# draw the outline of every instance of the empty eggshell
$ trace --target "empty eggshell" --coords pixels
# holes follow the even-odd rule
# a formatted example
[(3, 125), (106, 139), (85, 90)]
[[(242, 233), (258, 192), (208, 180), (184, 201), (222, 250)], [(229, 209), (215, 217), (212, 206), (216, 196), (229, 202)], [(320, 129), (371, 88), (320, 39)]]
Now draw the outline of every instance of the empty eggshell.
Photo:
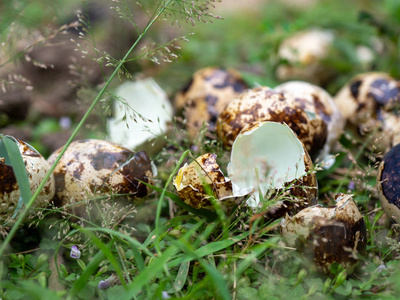
[(282, 92), (286, 95), (289, 95), (295, 98), (298, 103), (300, 103), (308, 115), (313, 115), (317, 118), (322, 120), (327, 125), (327, 139), (324, 147), (319, 156), (321, 158), (325, 158), (330, 152), (342, 133), (344, 126), (344, 122), (339, 109), (330, 94), (319, 86), (303, 81), (288, 81), (274, 88), (275, 91)]
[[(72, 142), (58, 163), (54, 171), (56, 186), (56, 198), (60, 205), (72, 204), (103, 195), (120, 194), (126, 194), (129, 199), (143, 198), (148, 195), (149, 191), (148, 187), (138, 180), (150, 183), (155, 173), (155, 169), (146, 153), (142, 151), (136, 153), (128, 149), (107, 141), (94, 139), (82, 140)], [(53, 163), (62, 149), (61, 147), (48, 158), (49, 163)]]
[[(266, 218), (275, 219), (284, 216), (287, 212), (291, 215), (304, 208), (316, 203), (318, 192), (317, 182), (311, 159), (303, 145), (292, 130), (285, 124), (273, 122), (256, 123), (239, 134), (232, 147), (230, 163), (228, 165), (228, 175), (232, 182), (234, 195), (252, 194), (246, 202), (248, 206), (266, 208)], [(271, 199), (279, 199), (276, 203), (266, 203)]]
[(212, 209), (213, 206), (210, 200), (212, 197), (217, 200), (219, 200), (222, 206), (231, 206), (238, 203), (237, 198), (233, 196), (232, 189), (232, 184), (230, 180), (224, 176), (220, 168), (216, 162), (217, 154), (206, 153), (197, 158), (196, 160), (189, 164), (185, 164), (179, 171), (173, 182), (180, 198), (187, 204), (195, 208), (203, 208)]
[(288, 246), (297, 248), (305, 257), (312, 260), (319, 271), (329, 274), (331, 266), (335, 262), (342, 265), (346, 269), (349, 275), (353, 271), (358, 262), (358, 254), (363, 255), (366, 248), (367, 238), (365, 222), (356, 205), (351, 195), (343, 194), (338, 194), (335, 198), (336, 206), (326, 208), (318, 205), (306, 208), (301, 211), (294, 216), (283, 219), (281, 226), (283, 236)]
[(227, 148), (230, 148), (238, 135), (242, 130), (254, 123), (268, 121), (284, 123), (288, 125), (297, 135), (311, 156), (314, 157), (319, 153), (324, 146), (327, 138), (327, 124), (321, 119), (315, 117), (315, 114), (309, 114), (304, 108), (304, 103), (291, 95), (278, 92), (267, 87), (258, 87), (243, 92), (226, 106), (220, 114), (217, 121), (217, 134)]
[(186, 121), (186, 127), (189, 138), (195, 138), (203, 125), (208, 126), (208, 130), (212, 132), (215, 131), (215, 123), (218, 115), (228, 103), (236, 97), (239, 93), (248, 88), (247, 84), (243, 80), (239, 72), (233, 69), (225, 69), (213, 67), (208, 67), (195, 72), (191, 80), (185, 88), (176, 95), (174, 104), (177, 111), (184, 109), (184, 114)]
[(399, 173), (400, 167), (400, 144), (397, 144), (386, 154), (380, 164), (377, 177), (378, 185), (378, 192), (381, 203), (384, 210), (389, 217), (393, 219), (398, 223), (400, 223), (400, 177)]
[[(18, 184), (13, 171), (12, 167), (6, 164), (4, 157), (0, 157), (0, 220), (5, 220), (13, 215), (18, 204), (21, 195)], [(11, 137), (18, 146), (18, 147), (25, 165), (32, 194), (35, 192), (43, 180), (50, 167), (49, 163), (46, 160), (39, 152), (27, 143), (15, 138)], [(52, 199), (55, 193), (55, 182), (52, 174), (39, 194), (32, 207), (32, 208), (42, 208), (47, 206)], [(34, 214), (34, 210), (32, 209), (30, 213), (32, 215)]]
[(380, 139), (379, 150), (385, 151), (397, 143), (400, 139), (400, 131), (399, 126), (400, 118), (398, 114), (398, 110), (400, 99), (400, 83), (385, 73), (370, 72), (357, 75), (350, 80), (337, 94), (334, 99), (349, 127), (356, 129), (358, 133), (363, 134), (369, 132), (376, 131), (375, 137)]

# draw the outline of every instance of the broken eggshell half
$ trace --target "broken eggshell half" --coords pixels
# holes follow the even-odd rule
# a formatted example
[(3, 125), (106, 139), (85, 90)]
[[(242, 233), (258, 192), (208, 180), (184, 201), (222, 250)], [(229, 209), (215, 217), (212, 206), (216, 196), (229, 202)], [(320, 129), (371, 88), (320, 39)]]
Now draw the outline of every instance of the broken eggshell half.
[(255, 123), (267, 121), (285, 123), (294, 131), (309, 153), (313, 158), (320, 153), (326, 142), (327, 136), (327, 125), (322, 119), (316, 118), (314, 114), (307, 113), (305, 109), (302, 101), (290, 94), (286, 94), (273, 90), (268, 87), (260, 87), (248, 90), (242, 93), (236, 98), (228, 104), (220, 114), (217, 121), (217, 133), (226, 148), (231, 148), (236, 138), (242, 130)]
[(239, 134), (232, 146), (230, 162), (228, 166), (228, 175), (232, 182), (233, 195), (252, 194), (246, 202), (248, 206), (255, 208), (259, 207), (264, 208), (268, 219), (278, 219), (287, 213), (291, 215), (304, 208), (315, 204), (317, 200), (318, 188), (316, 177), (311, 159), (306, 149), (288, 125), (275, 122), (263, 122), (254, 124)]
[(219, 201), (222, 207), (228, 207), (236, 205), (240, 203), (239, 197), (233, 196), (232, 189), (232, 184), (230, 180), (224, 176), (216, 161), (217, 156), (216, 154), (206, 153), (197, 158), (197, 159), (189, 164), (186, 163), (179, 171), (173, 182), (179, 197), (187, 204), (198, 209), (200, 208), (213, 209), (212, 198)]
[[(0, 157), (0, 220), (5, 220), (12, 217), (18, 205), (21, 194), (12, 166), (6, 164), (6, 161), (4, 157)], [(9, 136), (17, 145), (22, 157), (28, 176), (31, 193), (33, 194), (37, 189), (43, 180), (50, 167), (49, 163), (46, 160), (37, 150), (27, 143), (23, 141), (10, 136)], [(35, 214), (33, 208), (42, 208), (48, 206), (55, 193), (55, 185), (54, 176), (51, 175), (36, 199), (29, 214), (31, 215)]]
[(398, 223), (400, 223), (400, 177), (399, 173), (400, 167), (400, 144), (396, 144), (389, 152), (385, 154), (379, 166), (377, 178), (378, 184), (378, 192), (381, 204), (385, 212), (389, 217), (393, 219)]
[(185, 117), (186, 130), (189, 137), (193, 139), (197, 136), (202, 126), (207, 126), (208, 131), (215, 132), (216, 120), (219, 114), (229, 102), (233, 100), (238, 94), (249, 87), (242, 78), (239, 72), (233, 69), (226, 69), (214, 67), (208, 67), (199, 70), (193, 74), (192, 78), (185, 88), (184, 88), (176, 95), (174, 103), (175, 107), (178, 112), (183, 109), (183, 113)]
[[(140, 180), (148, 183), (152, 183), (152, 178), (157, 174), (154, 166), (145, 152), (134, 152), (128, 149), (113, 143), (107, 141), (95, 139), (90, 139), (86, 140), (80, 140), (72, 142), (58, 163), (54, 171), (54, 175), (56, 184), (56, 204), (61, 205), (73, 204), (101, 196), (110, 196), (116, 194), (124, 194), (129, 200), (133, 200), (147, 196), (150, 191), (148, 187), (139, 181)], [(63, 148), (59, 148), (48, 159), (48, 163), (53, 163)]]
[(363, 217), (359, 211), (351, 195), (345, 194), (338, 194), (335, 198), (336, 206), (326, 208), (319, 205), (312, 206), (304, 209), (292, 217), (288, 216), (282, 220), (281, 227), (282, 235), (286, 243), (290, 247), (294, 247), (308, 259), (313, 261), (318, 271), (329, 274), (332, 264), (337, 263), (343, 266), (349, 274), (353, 271), (359, 260), (358, 254), (364, 255), (367, 241), (366, 226)]

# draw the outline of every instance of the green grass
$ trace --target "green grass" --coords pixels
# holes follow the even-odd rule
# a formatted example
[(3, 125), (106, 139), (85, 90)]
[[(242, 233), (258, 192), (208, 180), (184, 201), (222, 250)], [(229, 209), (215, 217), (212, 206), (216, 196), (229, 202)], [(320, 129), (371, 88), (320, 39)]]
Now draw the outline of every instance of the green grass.
[[(400, 290), (399, 226), (392, 223), (382, 211), (376, 192), (376, 167), (383, 154), (369, 150), (365, 139), (354, 139), (349, 131), (339, 139), (342, 149), (332, 169), (317, 172), (320, 204), (332, 205), (334, 193), (351, 192), (365, 220), (368, 236), (367, 251), (355, 272), (349, 275), (340, 265), (333, 265), (330, 275), (319, 274), (310, 262), (294, 249), (286, 247), (279, 230), (279, 220), (271, 222), (241, 205), (229, 212), (218, 209), (214, 212), (190, 208), (176, 194), (171, 182), (182, 164), (206, 152), (216, 152), (222, 164), (228, 160), (228, 154), (218, 141), (208, 141), (200, 134), (196, 149), (182, 135), (181, 123), (177, 122), (163, 149), (152, 157), (159, 170), (157, 181), (151, 186), (153, 193), (127, 215), (117, 209), (106, 212), (117, 198), (94, 199), (102, 221), (77, 218), (64, 209), (53, 207), (40, 210), (40, 216), (26, 222), (25, 218), (44, 184), (30, 196), (20, 158), (11, 140), (1, 135), (0, 156), (13, 166), (22, 191), (23, 209), (7, 223), (0, 225), (0, 233), (5, 238), (0, 241), (0, 299), (161, 299), (167, 295), (173, 299), (301, 299), (396, 298)], [(93, 133), (85, 127), (94, 113), (104, 124), (107, 98), (113, 87), (129, 73), (135, 76), (140, 72), (155, 78), (171, 97), (184, 85), (194, 71), (205, 66), (215, 65), (239, 69), (251, 87), (258, 84), (273, 86), (280, 83), (274, 72), (281, 62), (275, 55), (280, 42), (295, 32), (313, 26), (333, 29), (338, 37), (325, 65), (335, 70), (335, 75), (322, 86), (333, 94), (354, 74), (374, 70), (386, 72), (400, 79), (400, 4), (395, 0), (373, 1), (320, 1), (314, 7), (303, 10), (285, 6), (276, 1), (268, 2), (251, 14), (225, 14), (218, 12), (218, 2), (212, 11), (223, 16), (224, 20), (205, 18), (215, 24), (197, 22), (195, 28), (184, 22), (192, 3), (179, 0), (143, 1), (147, 10), (147, 21), (143, 23), (130, 14), (130, 1), (122, 2), (120, 15), (128, 19), (136, 36), (120, 58), (93, 48), (93, 54), (102, 65), (104, 83), (90, 87), (95, 95), (82, 118), (73, 122), (73, 128), (67, 146), (82, 132), (88, 136), (104, 136), (104, 129), (100, 125)], [(61, 12), (79, 2), (54, 1), (32, 0), (0, 3), (0, 42), (7, 42), (8, 59), (0, 58), (0, 67), (4, 70), (12, 67), (25, 52), (14, 48), (16, 40), (38, 27), (49, 37), (54, 30), (47, 26), (54, 16), (63, 25), (66, 17)], [(378, 55), (371, 66), (359, 64), (355, 55), (357, 45), (370, 45), (379, 38), (385, 46), (385, 55)], [(48, 131), (60, 130), (53, 118), (38, 121), (32, 117), (16, 125), (34, 127), (34, 142), (45, 150), (39, 139)], [(101, 45), (108, 29), (98, 25), (87, 28), (86, 37), (95, 45)], [(175, 37), (170, 38), (170, 23), (179, 19), (182, 27), (172, 27), (176, 36), (194, 32), (187, 42)], [(168, 54), (163, 45), (171, 47), (170, 40), (183, 49), (177, 49), (178, 60)], [(76, 244), (83, 254), (79, 259), (70, 258), (69, 251)], [(144, 53), (140, 50), (146, 41), (152, 45), (150, 52)], [(111, 281), (109, 289), (99, 289), (99, 282)], [(155, 56), (162, 64), (154, 63)], [(164, 64), (162, 59), (174, 61)], [(356, 189), (348, 189), (353, 182)], [(48, 174), (54, 170), (57, 160)]]

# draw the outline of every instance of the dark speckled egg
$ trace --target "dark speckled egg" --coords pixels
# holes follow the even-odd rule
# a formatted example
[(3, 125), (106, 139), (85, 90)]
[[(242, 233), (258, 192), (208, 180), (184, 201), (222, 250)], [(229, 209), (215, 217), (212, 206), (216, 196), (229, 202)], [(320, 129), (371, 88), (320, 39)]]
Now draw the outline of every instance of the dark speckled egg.
[(213, 67), (208, 67), (195, 72), (190, 82), (176, 95), (174, 104), (177, 111), (184, 110), (184, 114), (186, 121), (186, 125), (187, 133), (190, 138), (195, 138), (200, 129), (203, 125), (208, 126), (208, 130), (212, 132), (215, 130), (215, 123), (218, 115), (230, 101), (234, 99), (239, 93), (248, 88), (247, 84), (243, 80), (239, 72), (232, 69), (225, 69)]
[(383, 208), (387, 215), (393, 219), (398, 223), (400, 223), (400, 144), (397, 144), (386, 154), (381, 162), (379, 167), (377, 179), (378, 183), (378, 191), (381, 203)]
[(341, 264), (345, 268), (349, 274), (353, 271), (358, 262), (358, 254), (364, 255), (367, 241), (366, 227), (363, 216), (360, 213), (351, 195), (343, 194), (338, 194), (335, 198), (336, 202), (336, 206), (328, 207), (324, 207), (317, 205), (303, 209), (294, 216), (285, 218), (282, 222), (282, 234), (288, 246), (297, 248), (297, 250), (303, 254), (305, 258), (312, 260), (318, 271), (329, 274), (333, 263)]
[(223, 142), (225, 147), (230, 148), (241, 131), (255, 123), (269, 121), (274, 122), (285, 123), (294, 131), (309, 153), (313, 158), (321, 151), (325, 144), (327, 139), (327, 124), (320, 118), (318, 118), (313, 114), (308, 113), (304, 108), (304, 104), (301, 100), (307, 101), (307, 99), (301, 99), (294, 96), (273, 90), (267, 87), (259, 87), (245, 91), (228, 104), (218, 117), (217, 124), (217, 135)]
[[(0, 157), (0, 221), (12, 216), (17, 206), (21, 194), (18, 185), (12, 166), (6, 164), (4, 157)], [(18, 139), (12, 138), (17, 145), (21, 154), (28, 176), (31, 192), (33, 194), (39, 186), (50, 168), (49, 164), (46, 160), (38, 151), (28, 144)], [(52, 199), (55, 193), (55, 188), (54, 177), (50, 176), (33, 205), (34, 208), (46, 207)], [(34, 211), (31, 212), (33, 215)]]
[[(155, 171), (149, 158), (145, 152), (134, 152), (128, 149), (104, 140), (90, 139), (88, 140), (81, 140), (71, 143), (54, 170), (54, 174), (56, 185), (56, 197), (57, 204), (62, 205), (71, 204), (100, 196), (107, 195), (124, 194), (130, 199), (142, 198), (148, 195), (149, 189), (142, 183), (137, 180), (139, 180), (150, 183)], [(49, 163), (53, 163), (62, 149), (62, 147), (53, 153), (48, 159)]]

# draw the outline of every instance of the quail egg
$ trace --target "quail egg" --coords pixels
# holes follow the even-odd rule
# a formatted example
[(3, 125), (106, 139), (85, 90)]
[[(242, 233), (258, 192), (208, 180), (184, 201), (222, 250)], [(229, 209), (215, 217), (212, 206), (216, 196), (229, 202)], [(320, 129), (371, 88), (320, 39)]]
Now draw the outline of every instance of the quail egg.
[(384, 73), (371, 72), (357, 75), (350, 80), (337, 94), (334, 99), (349, 127), (356, 129), (358, 133), (363, 134), (373, 132), (380, 141), (379, 150), (384, 151), (394, 145), (400, 140), (400, 131), (399, 126), (400, 118), (399, 114), (400, 94), (400, 83), (390, 76)]
[[(12, 166), (6, 164), (6, 161), (4, 157), (0, 157), (0, 220), (4, 220), (11, 217), (14, 213), (18, 205), (21, 194), (19, 188)], [(28, 178), (32, 194), (35, 192), (43, 180), (50, 167), (49, 163), (46, 160), (39, 152), (27, 143), (21, 140), (11, 137), (10, 137), (18, 146), (20, 152), (28, 175)], [(32, 207), (32, 208), (42, 208), (47, 206), (52, 199), (55, 193), (55, 182), (52, 174), (39, 194)], [(32, 215), (34, 214), (34, 210), (32, 209), (30, 213)]]
[(232, 183), (229, 179), (225, 177), (216, 161), (217, 155), (210, 153), (206, 153), (197, 158), (196, 160), (189, 164), (185, 164), (179, 171), (173, 182), (180, 198), (187, 204), (195, 208), (199, 208), (214, 209), (210, 199), (213, 198), (219, 200), (223, 207), (232, 206), (238, 203), (238, 197), (234, 197), (232, 191)]
[[(139, 181), (151, 183), (153, 178), (156, 174), (155, 168), (146, 153), (142, 151), (136, 153), (128, 149), (113, 143), (107, 141), (95, 139), (89, 139), (87, 140), (80, 140), (72, 142), (58, 163), (54, 171), (56, 186), (56, 202), (60, 205), (72, 204), (104, 195), (119, 194), (125, 195), (130, 199), (142, 198), (147, 196), (149, 192), (149, 188)], [(48, 159), (49, 163), (53, 163), (63, 148), (59, 148)]]
[(379, 166), (377, 178), (378, 184), (378, 192), (381, 204), (384, 210), (389, 217), (393, 219), (398, 223), (400, 223), (400, 177), (399, 173), (400, 167), (400, 144), (397, 144), (387, 153), (385, 155)]
[(282, 220), (281, 228), (283, 237), (289, 247), (294, 247), (308, 259), (312, 260), (319, 271), (328, 274), (333, 263), (337, 263), (343, 266), (349, 274), (353, 271), (359, 260), (359, 254), (364, 255), (367, 241), (366, 226), (363, 217), (359, 211), (351, 195), (343, 194), (338, 194), (335, 198), (336, 206), (328, 207), (324, 207), (317, 205), (303, 209), (293, 217), (287, 217)]
[(268, 219), (278, 219), (287, 213), (291, 215), (304, 208), (316, 204), (318, 192), (318, 185), (310, 156), (304, 146), (293, 131), (285, 124), (274, 122), (263, 122), (254, 124), (240, 133), (232, 146), (231, 157), (228, 166), (228, 175), (232, 182), (233, 195), (251, 194), (246, 203), (248, 207), (260, 208), (265, 212)]
[(320, 152), (326, 143), (327, 135), (327, 124), (320, 118), (316, 118), (314, 114), (309, 114), (304, 108), (304, 104), (305, 100), (300, 101), (298, 97), (294, 97), (290, 94), (286, 94), (273, 90), (268, 87), (259, 87), (252, 89), (246, 90), (228, 104), (218, 117), (217, 124), (217, 135), (222, 141), (225, 147), (231, 148), (238, 134), (245, 128), (256, 122), (261, 122), (268, 121), (284, 123), (288, 125), (297, 135), (309, 153), (313, 158)]
[(186, 121), (186, 127), (187, 133), (190, 138), (195, 138), (203, 125), (208, 126), (208, 131), (215, 132), (215, 123), (218, 115), (228, 103), (236, 97), (239, 93), (248, 88), (238, 71), (231, 69), (225, 69), (213, 67), (208, 67), (195, 72), (191, 80), (185, 88), (176, 95), (174, 104), (177, 111), (184, 109), (184, 114)]
[(319, 157), (324, 158), (329, 154), (343, 131), (344, 123), (339, 109), (330, 94), (322, 88), (310, 83), (302, 81), (289, 81), (274, 88), (275, 91), (280, 92), (295, 98), (307, 113), (308, 115), (312, 115), (321, 120), (327, 125), (327, 139), (324, 147)]

